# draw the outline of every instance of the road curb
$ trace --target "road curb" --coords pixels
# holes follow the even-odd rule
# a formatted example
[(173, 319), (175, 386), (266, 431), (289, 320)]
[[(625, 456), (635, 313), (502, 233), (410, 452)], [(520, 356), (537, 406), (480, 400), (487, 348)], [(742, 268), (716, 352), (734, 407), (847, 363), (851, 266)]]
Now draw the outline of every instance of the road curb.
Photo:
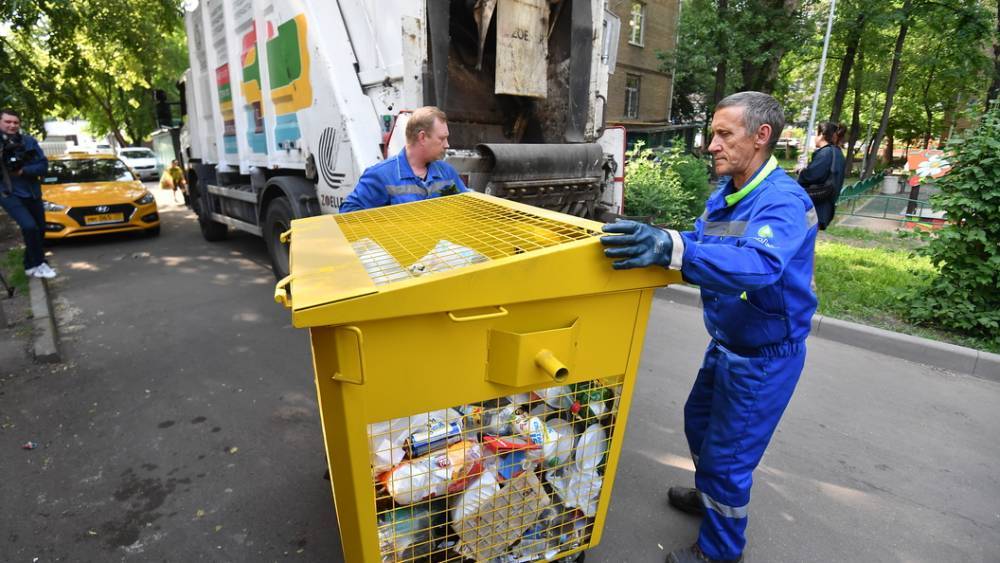
[(54, 363), (61, 361), (60, 353), (57, 345), (58, 341), (56, 330), (55, 318), (53, 314), (47, 284), (42, 278), (29, 277), (29, 289), (33, 327), (33, 340), (32, 349), (35, 360), (39, 362)]
[[(810, 336), (820, 338), (963, 374), (1000, 382), (1000, 355), (928, 339), (814, 314)], [(657, 290), (657, 297), (689, 306), (701, 307), (700, 291), (693, 287), (677, 284)]]

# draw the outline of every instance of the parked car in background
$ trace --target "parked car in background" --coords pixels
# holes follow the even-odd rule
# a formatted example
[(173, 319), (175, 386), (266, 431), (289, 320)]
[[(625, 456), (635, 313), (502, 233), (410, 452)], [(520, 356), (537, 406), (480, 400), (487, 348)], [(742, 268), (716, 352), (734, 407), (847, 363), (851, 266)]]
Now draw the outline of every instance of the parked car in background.
[(163, 166), (158, 161), (155, 155), (151, 149), (142, 147), (130, 147), (119, 150), (119, 158), (134, 171), (138, 177), (143, 181), (158, 180), (163, 170)]
[(42, 178), (42, 191), (45, 214), (47, 239), (58, 239), (115, 232), (136, 231), (155, 236), (161, 231), (157, 205), (153, 196), (117, 156), (105, 154), (75, 152), (51, 158), (46, 176)]

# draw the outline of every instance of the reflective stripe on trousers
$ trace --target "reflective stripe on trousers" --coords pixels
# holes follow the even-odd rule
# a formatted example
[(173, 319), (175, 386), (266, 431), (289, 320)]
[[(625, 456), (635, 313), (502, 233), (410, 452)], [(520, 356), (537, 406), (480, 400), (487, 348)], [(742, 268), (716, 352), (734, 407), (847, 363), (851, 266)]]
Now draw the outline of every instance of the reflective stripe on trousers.
[(685, 406), (685, 432), (692, 455), (696, 462), (695, 482), (707, 509), (701, 526), (698, 543), (707, 556), (714, 559), (735, 559), (743, 552), (753, 470), (757, 467), (794, 390), (805, 361), (805, 346), (787, 347), (788, 354), (747, 357), (736, 354), (713, 339), (705, 354), (704, 361)]

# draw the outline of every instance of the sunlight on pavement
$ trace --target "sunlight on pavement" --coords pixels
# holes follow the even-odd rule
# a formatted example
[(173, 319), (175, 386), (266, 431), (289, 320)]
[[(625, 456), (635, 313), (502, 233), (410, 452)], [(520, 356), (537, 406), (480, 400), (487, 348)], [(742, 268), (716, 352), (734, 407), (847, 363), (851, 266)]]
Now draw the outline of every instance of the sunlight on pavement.
[(234, 321), (251, 322), (258, 322), (261, 320), (261, 316), (257, 313), (253, 312), (242, 312), (236, 314), (232, 317)]
[(663, 465), (669, 466), (688, 471), (693, 473), (695, 469), (692, 460), (687, 457), (683, 457), (668, 453), (661, 454), (640, 450), (639, 453), (645, 457)]
[[(869, 493), (853, 488), (799, 476), (762, 464), (757, 468), (761, 473), (773, 478), (777, 478), (798, 486), (815, 487), (819, 492), (833, 500), (854, 508), (865, 508), (871, 510), (879, 509), (878, 497)], [(770, 480), (766, 483), (774, 490), (786, 498), (792, 498), (793, 494), (781, 485)]]
[(90, 262), (80, 261), (72, 261), (72, 262), (61, 264), (61, 267), (66, 268), (77, 271), (89, 271), (93, 272), (100, 271), (100, 268), (94, 264)]

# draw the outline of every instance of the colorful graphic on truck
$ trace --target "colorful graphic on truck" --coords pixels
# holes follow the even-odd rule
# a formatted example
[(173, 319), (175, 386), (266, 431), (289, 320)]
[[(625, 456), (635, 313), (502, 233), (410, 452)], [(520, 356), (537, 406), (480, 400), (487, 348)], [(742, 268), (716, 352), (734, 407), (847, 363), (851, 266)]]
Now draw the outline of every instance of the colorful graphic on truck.
[(256, 25), (242, 39), (241, 62), (243, 73), (241, 85), (241, 91), (244, 101), (244, 110), (247, 126), (247, 141), (251, 150), (256, 153), (267, 153), (267, 147), (263, 111), (261, 84), (260, 63), (258, 56)]
[(228, 64), (224, 64), (216, 69), (216, 79), (218, 91), (220, 109), (224, 124), (223, 137), (224, 151), (228, 154), (238, 154), (237, 142), (235, 124), (235, 117), (232, 98), (232, 94)]
[(309, 73), (310, 60), (307, 45), (307, 27), (305, 14), (300, 14), (277, 26), (276, 36), (269, 28), (269, 37), (267, 43), (267, 62), (270, 93), (276, 111), (275, 143), (280, 150), (294, 148), (301, 135), (296, 112), (312, 105), (312, 89)]

